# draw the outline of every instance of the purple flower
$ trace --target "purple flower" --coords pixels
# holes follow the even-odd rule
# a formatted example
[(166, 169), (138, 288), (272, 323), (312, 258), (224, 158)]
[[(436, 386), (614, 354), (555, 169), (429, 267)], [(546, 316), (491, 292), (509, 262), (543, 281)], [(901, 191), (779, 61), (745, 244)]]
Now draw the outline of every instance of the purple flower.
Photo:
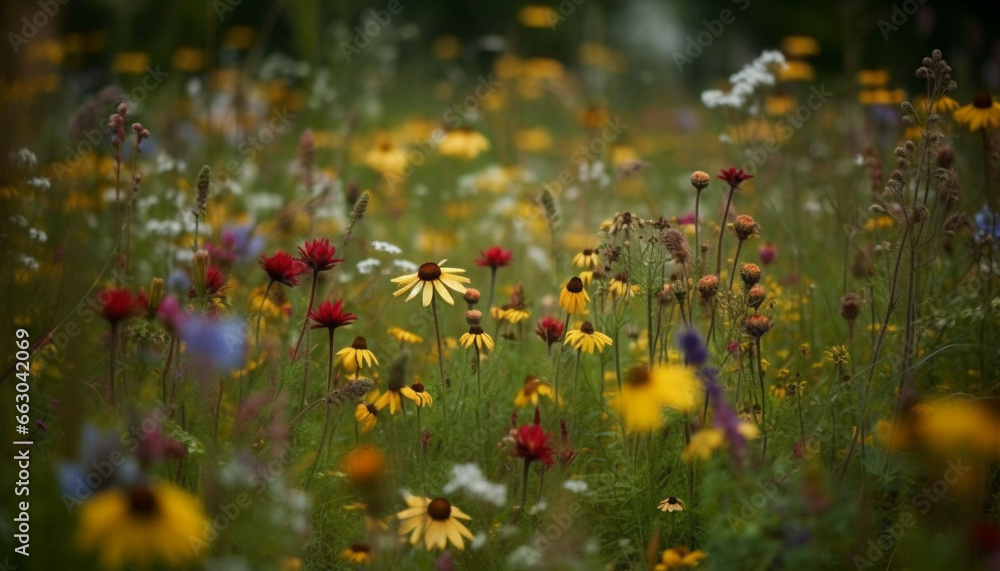
[(982, 234), (987, 236), (991, 236), (995, 239), (1000, 239), (1000, 219), (995, 215), (987, 205), (984, 205), (980, 211), (975, 214), (975, 221)]
[(192, 316), (183, 321), (179, 329), (182, 339), (186, 344), (186, 351), (196, 363), (204, 363), (224, 373), (244, 366), (246, 359), (247, 336), (249, 329), (241, 319), (213, 319), (200, 316)]

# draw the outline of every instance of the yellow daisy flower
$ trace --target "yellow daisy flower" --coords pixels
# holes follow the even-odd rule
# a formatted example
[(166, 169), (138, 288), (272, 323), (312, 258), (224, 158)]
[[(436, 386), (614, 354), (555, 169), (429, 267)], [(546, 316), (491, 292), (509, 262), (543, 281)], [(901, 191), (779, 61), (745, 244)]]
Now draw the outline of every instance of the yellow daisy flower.
[(395, 146), (390, 140), (387, 139), (382, 141), (374, 148), (367, 152), (364, 161), (366, 166), (379, 173), (385, 175), (393, 175), (398, 176), (402, 174), (408, 165), (405, 151)]
[(415, 403), (418, 407), (429, 406), (433, 405), (433, 397), (426, 391), (424, 385), (418, 381), (412, 384), (409, 388), (412, 395), (408, 392), (401, 393)]
[(487, 138), (481, 134), (468, 127), (462, 127), (454, 129), (450, 129), (446, 131), (443, 139), (438, 146), (438, 150), (443, 156), (447, 156), (470, 160), (475, 158), (480, 154), (490, 149), (490, 144)]
[(599, 261), (599, 255), (596, 249), (585, 249), (581, 252), (578, 252), (574, 257), (572, 261), (574, 266), (585, 270), (590, 270), (596, 267)]
[(449, 542), (460, 550), (464, 550), (464, 537), (470, 540), (474, 539), (473, 534), (458, 519), (470, 520), (472, 518), (443, 498), (434, 499), (407, 495), (404, 497), (409, 508), (395, 514), (400, 522), (399, 535), (410, 534), (410, 545), (416, 545), (422, 542), (427, 550), (447, 548)]
[(358, 565), (370, 565), (371, 561), (371, 551), (369, 546), (365, 544), (357, 543), (350, 546), (342, 552), (342, 557), (350, 563)]
[(573, 277), (567, 283), (564, 288), (560, 293), (559, 300), (559, 306), (571, 315), (586, 313), (586, 303), (590, 301), (590, 297), (585, 290), (582, 280), (578, 277)]
[(361, 426), (362, 432), (367, 432), (373, 429), (376, 423), (379, 410), (373, 403), (362, 403), (357, 406), (355, 413), (355, 417), (357, 421)]
[(470, 348), (474, 345), (481, 351), (494, 349), (494, 341), (490, 335), (486, 333), (480, 325), (471, 325), (468, 332), (462, 335), (459, 340), (460, 344), (466, 348)]
[(640, 285), (630, 285), (628, 281), (628, 275), (623, 272), (618, 274), (608, 282), (608, 288), (614, 299), (623, 298), (626, 300), (630, 299), (636, 295), (640, 289)]
[(643, 364), (630, 370), (627, 381), (623, 384), (620, 395), (611, 403), (622, 417), (627, 431), (631, 433), (638, 432), (653, 432), (663, 427), (663, 408), (668, 407), (683, 412), (688, 412), (695, 409), (699, 400), (700, 384), (692, 368), (681, 365), (672, 365), (656, 366), (651, 370)]
[(591, 322), (585, 320), (578, 329), (569, 330), (565, 335), (564, 345), (568, 344), (575, 350), (579, 350), (585, 353), (592, 354), (595, 350), (599, 353), (602, 352), (605, 346), (612, 345), (612, 339), (606, 335), (595, 330)]
[(149, 567), (158, 562), (174, 567), (191, 567), (205, 541), (201, 541), (206, 528), (206, 518), (201, 502), (187, 491), (167, 483), (158, 483), (151, 486), (138, 486), (129, 490), (115, 489), (99, 492), (80, 506), (79, 528), (76, 535), (77, 546), (88, 551), (98, 550), (102, 566), (109, 569), (120, 569), (127, 566)]
[(515, 397), (514, 403), (516, 407), (538, 406), (539, 396), (545, 396), (551, 399), (555, 398), (554, 390), (551, 386), (543, 382), (534, 375), (527, 375), (524, 380), (524, 384)]
[(401, 343), (408, 344), (415, 344), (422, 343), (423, 339), (421, 336), (398, 327), (390, 327), (388, 330), (389, 335), (394, 339)]
[(373, 352), (368, 349), (367, 342), (363, 336), (357, 336), (349, 347), (345, 347), (336, 353), (337, 357), (346, 371), (351, 372), (356, 372), (363, 368), (370, 368), (379, 364)]
[(438, 263), (428, 262), (421, 265), (416, 273), (393, 278), (392, 282), (398, 284), (400, 288), (393, 294), (396, 298), (407, 291), (411, 290), (405, 301), (409, 301), (422, 293), (422, 305), (426, 307), (430, 305), (435, 292), (448, 304), (454, 305), (454, 301), (447, 289), (447, 287), (464, 295), (466, 288), (463, 284), (470, 282), (469, 278), (457, 274), (465, 273), (464, 269), (445, 267), (440, 266), (448, 260), (442, 260)]
[(666, 571), (687, 567), (693, 568), (697, 566), (701, 560), (708, 556), (704, 552), (699, 550), (691, 551), (682, 547), (675, 547), (664, 551), (661, 556), (661, 561), (654, 566), (654, 571)]
[(954, 99), (946, 95), (943, 95), (935, 101), (931, 108), (931, 113), (953, 112), (959, 108), (960, 104)]
[(1000, 128), (1000, 103), (996, 102), (987, 92), (979, 92), (975, 95), (972, 103), (961, 107), (953, 113), (953, 117), (956, 121), (969, 127), (970, 131), (974, 132), (982, 128), (987, 130)]
[(658, 506), (661, 511), (666, 512), (676, 512), (684, 510), (684, 502), (675, 497), (671, 496), (660, 502)]

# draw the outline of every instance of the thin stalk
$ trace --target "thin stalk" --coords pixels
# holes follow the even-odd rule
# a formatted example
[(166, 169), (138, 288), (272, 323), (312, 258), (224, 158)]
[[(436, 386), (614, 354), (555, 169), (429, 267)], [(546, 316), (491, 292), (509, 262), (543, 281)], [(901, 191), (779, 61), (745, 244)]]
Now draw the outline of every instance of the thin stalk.
[(305, 335), (310, 312), (313, 308), (317, 286), (319, 272), (314, 270), (312, 280), (309, 303), (304, 316), (299, 336), (294, 349), (292, 359), (297, 361), (299, 354), (299, 350)]
[(700, 239), (700, 223), (699, 214), (701, 189), (696, 189), (695, 219), (694, 217), (695, 233), (696, 267), (699, 271), (699, 274), (703, 274), (704, 271)]
[(447, 406), (445, 402), (448, 385), (445, 374), (444, 363), (443, 344), (441, 335), (436, 301), (437, 296), (436, 294), (432, 296), (431, 307), (435, 329), (436, 342), (438, 354), (438, 362), (441, 381), (442, 393), (442, 405), (445, 424), (447, 424)]
[(260, 305), (256, 322), (255, 343), (255, 351), (259, 346), (260, 324), (263, 313), (264, 306), (271, 288), (275, 282), (274, 280), (270, 280), (268, 285), (263, 295)]
[(165, 405), (169, 410), (169, 399), (167, 382), (168, 376), (168, 372), (172, 363), (174, 351), (175, 340), (173, 336), (171, 336), (168, 341), (169, 345), (168, 352), (163, 370), (161, 374), (161, 383), (162, 397)]
[(734, 256), (733, 265), (731, 273), (729, 282), (728, 291), (732, 292), (732, 287), (736, 273), (736, 269), (744, 240), (739, 240), (736, 252)]
[(529, 469), (530, 462), (528, 458), (524, 458), (524, 462), (522, 480), (521, 500), (520, 504), (522, 514), (526, 508), (526, 502), (527, 488)]
[(110, 354), (109, 358), (110, 370), (109, 382), (107, 392), (107, 397), (112, 407), (115, 408), (115, 388), (116, 366), (118, 338), (117, 323), (112, 324), (110, 339)]
[(725, 208), (722, 220), (717, 248), (717, 256), (716, 275), (721, 277), (722, 249), (722, 245), (728, 214), (736, 187), (730, 185), (730, 189)]
[(761, 343), (760, 337), (756, 337), (755, 344), (760, 389), (761, 403), (761, 419), (763, 444), (762, 449), (762, 461), (766, 463), (766, 454), (768, 439), (768, 431), (766, 421), (766, 394), (764, 376), (764, 372), (762, 368)]

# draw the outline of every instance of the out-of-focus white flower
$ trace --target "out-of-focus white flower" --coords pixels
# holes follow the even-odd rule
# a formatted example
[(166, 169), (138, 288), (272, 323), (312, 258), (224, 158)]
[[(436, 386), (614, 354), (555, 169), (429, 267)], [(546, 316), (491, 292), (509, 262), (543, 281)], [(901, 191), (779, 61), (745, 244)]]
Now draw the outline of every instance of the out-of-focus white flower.
[(27, 185), (43, 190), (49, 190), (51, 187), (51, 183), (49, 179), (45, 177), (33, 177), (27, 180)]
[(538, 550), (526, 545), (522, 545), (512, 552), (507, 561), (509, 566), (515, 569), (530, 568), (539, 566), (542, 561), (542, 554)]
[(368, 258), (357, 263), (356, 267), (358, 272), (365, 275), (371, 274), (377, 267), (381, 265), (381, 261), (375, 258)]
[(378, 251), (387, 253), (392, 254), (402, 254), (402, 249), (395, 245), (391, 243), (382, 241), (373, 241), (371, 244), (372, 248)]
[(563, 484), (563, 488), (572, 492), (577, 493), (582, 493), (588, 490), (588, 485), (586, 481), (577, 479), (566, 480)]
[(418, 264), (405, 260), (400, 260), (398, 259), (393, 261), (393, 265), (406, 273), (416, 273), (419, 268)]
[(530, 515), (535, 515), (547, 509), (547, 502), (543, 499), (542, 499), (529, 510)]
[(474, 463), (453, 465), (452, 471), (453, 477), (443, 488), (444, 493), (449, 494), (461, 489), (473, 496), (498, 506), (503, 506), (506, 502), (507, 489), (505, 485), (488, 481), (483, 475), (479, 466)]

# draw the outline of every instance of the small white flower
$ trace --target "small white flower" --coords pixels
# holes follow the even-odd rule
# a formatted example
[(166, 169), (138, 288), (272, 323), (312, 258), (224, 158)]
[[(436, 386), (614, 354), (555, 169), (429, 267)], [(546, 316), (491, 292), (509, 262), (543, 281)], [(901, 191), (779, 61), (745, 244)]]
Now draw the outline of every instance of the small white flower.
[(371, 246), (377, 251), (383, 252), (391, 254), (402, 254), (402, 249), (395, 245), (388, 242), (380, 241), (372, 241)]
[(35, 240), (43, 243), (47, 241), (47, 234), (42, 230), (35, 228), (31, 228), (29, 231), (29, 236)]
[(39, 266), (37, 261), (33, 258), (25, 254), (21, 253), (17, 255), (19, 263), (33, 271), (37, 270)]
[(522, 545), (512, 552), (507, 561), (509, 566), (516, 569), (530, 568), (539, 566), (542, 561), (542, 554), (538, 550), (526, 545)]
[(32, 151), (26, 148), (21, 148), (15, 153), (10, 153), (9, 156), (12, 161), (19, 166), (23, 168), (25, 167), (29, 168), (37, 165), (37, 157)]
[(27, 180), (27, 185), (35, 187), (41, 190), (47, 190), (51, 188), (51, 183), (49, 179), (44, 177), (33, 177)]
[(532, 507), (529, 511), (530, 515), (534, 515), (543, 511), (547, 509), (547, 502), (543, 499), (542, 499)]
[(358, 272), (365, 275), (371, 274), (377, 267), (381, 265), (381, 261), (377, 259), (373, 258), (368, 258), (357, 263), (356, 267)]
[(572, 492), (578, 493), (582, 493), (588, 490), (588, 485), (586, 481), (577, 479), (566, 480), (563, 484), (563, 488)]
[(498, 506), (503, 506), (506, 502), (507, 489), (505, 485), (491, 482), (485, 479), (478, 465), (474, 463), (454, 465), (452, 471), (453, 477), (443, 488), (444, 493), (449, 494), (463, 488), (468, 494)]
[(469, 547), (473, 550), (478, 550), (485, 546), (487, 542), (488, 538), (486, 534), (480, 531), (475, 537)]

